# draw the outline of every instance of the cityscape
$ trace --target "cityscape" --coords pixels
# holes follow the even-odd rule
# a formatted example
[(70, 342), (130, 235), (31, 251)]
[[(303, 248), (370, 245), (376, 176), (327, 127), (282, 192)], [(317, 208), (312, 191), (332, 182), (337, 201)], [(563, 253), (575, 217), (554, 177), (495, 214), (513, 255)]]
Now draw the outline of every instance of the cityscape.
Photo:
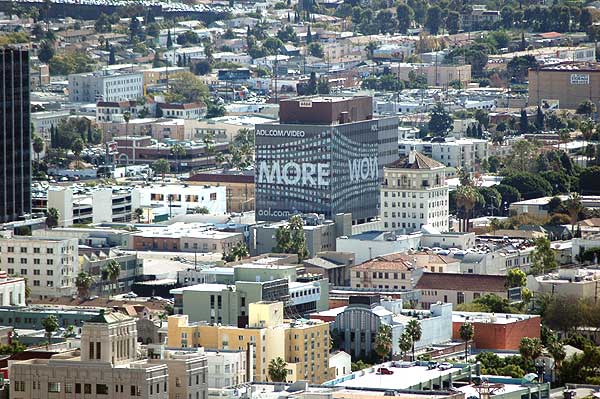
[(403, 399), (600, 399), (600, 2), (587, 0), (0, 0), (0, 399), (376, 399), (387, 395)]

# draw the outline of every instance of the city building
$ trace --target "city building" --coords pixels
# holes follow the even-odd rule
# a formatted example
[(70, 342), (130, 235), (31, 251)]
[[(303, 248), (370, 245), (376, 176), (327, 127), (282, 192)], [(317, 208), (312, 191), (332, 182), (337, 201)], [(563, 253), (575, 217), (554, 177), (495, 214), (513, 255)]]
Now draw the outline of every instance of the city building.
[(64, 239), (42, 238), (27, 236), (0, 237), (0, 268), (10, 275), (17, 275), (28, 279), (32, 298), (45, 299), (73, 295), (75, 291), (75, 278), (79, 270), (78, 244), (76, 239)]
[(332, 378), (334, 374), (329, 368), (329, 324), (317, 320), (299, 321), (301, 320), (284, 321), (283, 302), (257, 302), (249, 305), (249, 316), (247, 325), (243, 327), (228, 326), (203, 322), (189, 323), (187, 315), (170, 316), (168, 320), (168, 345), (172, 347), (202, 347), (214, 350), (243, 350), (249, 353), (247, 358), (252, 360), (254, 367), (254, 381), (268, 381), (268, 366), (270, 361), (279, 357), (287, 363), (288, 375), (286, 381), (293, 382), (300, 380), (307, 380), (318, 385)]
[[(395, 356), (400, 353), (399, 344), (399, 339), (410, 320), (418, 319), (422, 329), (422, 336), (415, 344), (415, 349), (441, 343), (449, 342), (452, 338), (452, 304), (433, 304), (428, 311), (402, 310), (402, 299), (385, 299), (380, 301), (377, 296), (355, 296), (350, 298), (348, 306), (330, 310), (330, 312), (337, 312), (333, 328), (339, 334), (340, 348), (354, 357), (365, 358), (371, 357), (375, 349), (375, 339), (381, 325), (388, 325), (392, 331), (392, 352)], [(318, 315), (311, 315), (311, 318), (318, 318)]]
[(416, 249), (420, 247), (422, 232), (417, 232), (406, 234), (397, 234), (394, 232), (374, 230), (348, 236), (342, 236), (336, 239), (336, 250), (342, 252), (353, 252), (356, 258), (355, 262), (359, 264), (379, 256), (407, 251)]
[(527, 278), (527, 288), (535, 294), (541, 294), (573, 297), (571, 298), (597, 300), (600, 294), (599, 284), (600, 282), (600, 270), (594, 269), (561, 269), (557, 271), (538, 276), (530, 275)]
[(208, 389), (219, 389), (236, 386), (249, 382), (254, 380), (253, 375), (254, 367), (252, 367), (252, 358), (248, 358), (248, 352), (245, 350), (224, 349), (214, 350), (205, 349), (204, 351), (207, 357), (208, 371)]
[(199, 173), (191, 175), (186, 181), (186, 184), (192, 185), (225, 187), (226, 191), (226, 209), (230, 212), (245, 212), (255, 210), (255, 193), (254, 174), (251, 175), (236, 171), (237, 172), (228, 173), (224, 170), (219, 173)]
[(47, 358), (35, 358), (28, 360), (10, 362), (9, 373), (11, 377), (10, 392), (11, 397), (22, 399), (61, 397), (80, 395), (116, 397), (130, 396), (148, 399), (175, 399), (179, 398), (208, 399), (206, 358), (202, 351), (184, 353), (175, 351), (163, 351), (161, 358), (139, 360), (138, 355), (137, 333), (135, 320), (120, 313), (101, 313), (84, 324), (81, 334), (81, 349), (59, 353)]
[(384, 179), (381, 191), (381, 211), (384, 228), (392, 230), (399, 230), (405, 232), (410, 232), (421, 229), (425, 224), (443, 232), (448, 230), (449, 224), (448, 185), (446, 182), (445, 173), (446, 166), (415, 151), (410, 151), (407, 157), (384, 167)]
[(206, 105), (201, 103), (159, 103), (158, 106), (161, 115), (166, 118), (174, 118), (190, 120), (196, 120), (202, 118), (206, 113)]
[(228, 253), (239, 243), (245, 244), (245, 239), (243, 234), (239, 232), (220, 231), (213, 224), (195, 223), (188, 223), (179, 222), (166, 226), (154, 226), (150, 227), (140, 226), (140, 231), (131, 234), (131, 239), (128, 244), (128, 248), (137, 251), (168, 251), (173, 252)]
[[(306, 242), (306, 247), (309, 257), (315, 256), (318, 252), (327, 251), (335, 251), (336, 247), (336, 238), (340, 236), (345, 236), (351, 234), (352, 224), (352, 215), (348, 214), (335, 214), (332, 220), (325, 220), (324, 215), (308, 214), (306, 215), (301, 215), (304, 223), (303, 229)], [(289, 222), (285, 219), (284, 221), (259, 223), (251, 228), (251, 248), (254, 254), (259, 254), (272, 252), (273, 248), (277, 246), (276, 233), (279, 228), (288, 226)]]
[(226, 205), (226, 188), (213, 185), (209, 186), (169, 184), (153, 184), (151, 185), (139, 186), (134, 189), (139, 197), (139, 205), (143, 207), (161, 208), (167, 210), (170, 216), (191, 213), (195, 211), (199, 208), (206, 208), (210, 214), (224, 214), (227, 212)]
[(31, 136), (29, 72), (29, 51), (24, 48), (1, 48), (0, 53), (0, 63), (2, 67), (2, 73), (0, 77), (0, 117), (2, 121), (2, 127), (0, 131), (0, 223), (12, 222), (31, 213)]
[(425, 310), (439, 302), (450, 303), (456, 306), (465, 303), (471, 303), (476, 299), (488, 294), (493, 294), (506, 299), (508, 298), (508, 293), (505, 286), (506, 282), (506, 276), (494, 275), (469, 274), (449, 273), (433, 273), (427, 272), (422, 274), (414, 288), (421, 290), (421, 305)]
[(401, 80), (409, 80), (411, 73), (420, 76), (426, 77), (428, 86), (447, 87), (452, 83), (460, 82), (465, 88), (471, 81), (471, 65), (452, 65), (442, 64), (443, 57), (439, 57), (438, 61), (434, 59), (431, 63), (400, 63), (391, 65), (390, 71)]
[(280, 101), (279, 123), (256, 125), (256, 193), (257, 221), (278, 221), (286, 219), (295, 213), (313, 213), (321, 214), (330, 219), (339, 213), (351, 213), (354, 221), (364, 222), (379, 215), (379, 185), (382, 180), (383, 166), (395, 161), (397, 157), (398, 117), (373, 118), (372, 97), (303, 97)]
[[(95, 295), (108, 297), (112, 295), (131, 292), (134, 283), (143, 276), (143, 261), (138, 257), (136, 253), (126, 253), (113, 249), (105, 250), (93, 250), (88, 253), (81, 253), (80, 259), (81, 269), (91, 275), (94, 281), (89, 290), (89, 296)], [(107, 281), (107, 277), (104, 270), (110, 261), (118, 262), (121, 271), (115, 281)]]
[(545, 102), (557, 102), (560, 108), (571, 109), (576, 109), (582, 101), (588, 100), (595, 104), (597, 108), (600, 104), (598, 100), (600, 93), (600, 69), (597, 62), (581, 62), (575, 59), (575, 62), (568, 62), (552, 65), (544, 66), (529, 70), (529, 105), (540, 106)]
[(135, 100), (144, 96), (143, 74), (138, 72), (127, 72), (106, 69), (100, 71), (72, 74), (68, 75), (69, 87), (69, 101), (83, 103), (95, 103), (100, 100), (110, 102), (126, 100)]
[(460, 336), (460, 327), (465, 323), (470, 323), (473, 327), (474, 335), (472, 341), (472, 346), (478, 350), (511, 351), (518, 351), (522, 338), (540, 338), (541, 334), (541, 318), (537, 315), (492, 313), (462, 312), (454, 311), (452, 317), (452, 339), (459, 341), (463, 339)]
[(399, 152), (400, 156), (407, 157), (411, 151), (416, 151), (451, 168), (460, 168), (470, 172), (474, 172), (481, 162), (488, 158), (489, 146), (489, 141), (484, 139), (464, 138), (460, 139), (446, 138), (442, 140), (430, 141), (424, 141), (419, 139), (413, 140), (399, 140)]
[(249, 305), (256, 302), (265, 301), (281, 301), (285, 303), (285, 312), (288, 317), (297, 317), (316, 311), (328, 309), (328, 297), (329, 285), (328, 280), (317, 276), (297, 276), (297, 265), (269, 264), (269, 257), (252, 263), (245, 263), (234, 266), (233, 284), (223, 284), (211, 283), (199, 284), (170, 290), (175, 299), (175, 312), (179, 314), (187, 314), (192, 321), (204, 321), (229, 325), (244, 325), (248, 317)]
[(307, 273), (320, 274), (327, 278), (330, 283), (334, 286), (350, 286), (350, 278), (351, 268), (355, 263), (355, 254), (350, 252), (324, 251), (317, 253), (314, 257), (303, 260), (304, 267)]
[(68, 187), (60, 186), (53, 186), (49, 187), (46, 194), (47, 204), (47, 209), (53, 208), (57, 209), (59, 213), (58, 226), (65, 227), (74, 225), (109, 222), (127, 222), (132, 221), (134, 210), (140, 207), (139, 196), (135, 194), (139, 188), (121, 187), (104, 187), (100, 186), (92, 187), (86, 187), (82, 185)]
[(25, 287), (26, 285), (25, 278), (19, 277), (9, 277), (7, 271), (0, 271), (0, 306), (26, 306), (26, 300)]
[(9, 325), (15, 329), (28, 330), (43, 330), (43, 320), (51, 315), (56, 318), (60, 328), (66, 328), (70, 326), (77, 328), (82, 327), (84, 323), (97, 316), (101, 312), (102, 308), (86, 306), (81, 307), (73, 306), (47, 305), (42, 306), (34, 305), (26, 306), (23, 298), (23, 304), (16, 306), (3, 305), (0, 309), (0, 325)]

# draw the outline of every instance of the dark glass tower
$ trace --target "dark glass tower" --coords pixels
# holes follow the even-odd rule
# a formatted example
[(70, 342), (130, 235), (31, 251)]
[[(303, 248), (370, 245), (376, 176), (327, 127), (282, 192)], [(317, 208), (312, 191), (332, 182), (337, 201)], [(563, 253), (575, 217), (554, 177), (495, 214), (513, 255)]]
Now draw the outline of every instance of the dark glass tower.
[(16, 220), (20, 217), (31, 212), (31, 147), (29, 72), (29, 55), (27, 49), (13, 48), (0, 48), (0, 224)]

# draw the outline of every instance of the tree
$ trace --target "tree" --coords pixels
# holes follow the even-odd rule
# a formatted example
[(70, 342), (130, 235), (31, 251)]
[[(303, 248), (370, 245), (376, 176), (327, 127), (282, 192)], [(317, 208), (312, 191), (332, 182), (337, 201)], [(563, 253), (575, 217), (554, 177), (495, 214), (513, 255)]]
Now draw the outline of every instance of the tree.
[(184, 156), (186, 155), (186, 150), (181, 144), (177, 143), (178, 144), (174, 144), (171, 148), (171, 152), (174, 157), (175, 157), (176, 163), (176, 168), (177, 174), (179, 171), (179, 159)]
[(431, 113), (430, 122), (429, 120), (428, 127), (429, 131), (433, 133), (437, 136), (444, 136), (452, 129), (453, 125), (453, 119), (445, 109), (441, 103), (437, 103)]
[(459, 330), (459, 334), (461, 338), (465, 343), (465, 362), (469, 361), (468, 360), (468, 342), (473, 339), (474, 335), (474, 329), (472, 324), (467, 322), (465, 322), (460, 326)]
[(571, 232), (574, 233), (574, 227), (578, 220), (579, 213), (582, 211), (583, 207), (580, 196), (576, 193), (572, 193), (567, 200), (563, 204), (569, 215), (570, 220), (571, 224)]
[(110, 46), (108, 61), (109, 66), (110, 65), (112, 65), (116, 64), (116, 57), (115, 50), (114, 46)]
[(324, 52), (323, 47), (320, 43), (316, 42), (311, 42), (307, 47), (308, 52), (311, 56), (319, 58), (323, 58), (324, 56)]
[(52, 315), (48, 316), (42, 320), (42, 325), (45, 331), (45, 336), (47, 340), (46, 350), (48, 350), (49, 345), (53, 334), (58, 330), (59, 326), (58, 320), (57, 320), (56, 316)]
[(576, 113), (579, 114), (586, 115), (587, 117), (591, 117), (594, 112), (596, 112), (596, 107), (594, 103), (588, 100), (585, 100), (579, 104), (576, 110)]
[(519, 352), (524, 359), (533, 361), (539, 357), (542, 353), (542, 346), (541, 342), (539, 338), (533, 338), (525, 337), (521, 339), (519, 347)]
[(535, 248), (532, 254), (532, 258), (533, 262), (532, 271), (537, 274), (544, 274), (557, 268), (558, 265), (556, 260), (555, 255), (550, 245), (550, 240), (544, 237), (539, 237), (534, 240)]
[(143, 215), (143, 209), (141, 208), (136, 208), (134, 211), (134, 215), (137, 219), (138, 223), (141, 223), (141, 219)]
[(409, 351), (411, 350), (412, 344), (412, 340), (410, 336), (408, 334), (406, 330), (400, 335), (399, 340), (399, 348), (402, 357)]
[(378, 31), (383, 34), (394, 34), (397, 30), (397, 21), (392, 12), (384, 9), (379, 11), (376, 15), (375, 21), (378, 27)]
[(456, 206), (457, 210), (460, 210), (459, 214), (459, 218), (462, 219), (462, 223), (461, 232), (468, 232), (473, 209), (478, 202), (480, 203), (483, 202), (483, 198), (479, 192), (471, 185), (462, 185), (457, 188), (456, 193)]
[(527, 113), (525, 109), (522, 109), (520, 114), (519, 127), (519, 131), (521, 134), (528, 133), (529, 131), (529, 124), (528, 117)]
[(45, 40), (41, 42), (40, 49), (38, 53), (38, 58), (40, 62), (44, 63), (48, 63), (52, 57), (53, 57), (55, 52), (53, 47), (51, 43), (49, 41)]
[(406, 334), (410, 337), (411, 341), (412, 349), (412, 361), (415, 361), (415, 343), (421, 339), (422, 333), (422, 328), (420, 322), (416, 319), (411, 319), (406, 326)]
[(75, 326), (71, 325), (68, 325), (65, 330), (63, 334), (63, 337), (66, 338), (72, 338), (76, 337)]
[(320, 94), (330, 94), (331, 90), (329, 83), (329, 80), (325, 77), (320, 77), (317, 83), (317, 93)]
[(106, 33), (111, 32), (112, 28), (112, 26), (111, 22), (109, 18), (106, 14), (102, 13), (101, 13), (96, 20), (94, 26), (96, 33)]
[(584, 169), (580, 174), (579, 179), (579, 192), (583, 195), (600, 195), (600, 166), (593, 166)]
[(224, 106), (215, 102), (211, 100), (207, 102), (207, 108), (206, 119), (209, 119), (223, 116), (226, 114), (226, 110)]
[(82, 139), (81, 138), (77, 138), (72, 144), (71, 149), (73, 152), (76, 158), (76, 168), (80, 168), (80, 164), (81, 158), (80, 160), (80, 155), (84, 148), (84, 143)]
[(427, 11), (427, 15), (425, 23), (425, 26), (429, 31), (432, 35), (437, 35), (443, 22), (442, 13), (443, 15), (441, 8), (438, 6), (431, 6)]
[(38, 165), (40, 161), (39, 156), (40, 158), (40, 154), (44, 149), (44, 142), (42, 138), (37, 135), (34, 135), (32, 142), (32, 146), (35, 153), (36, 155)]
[(83, 299), (89, 297), (89, 291), (94, 281), (93, 277), (88, 273), (82, 270), (77, 276), (75, 281), (75, 285), (76, 285), (79, 298)]
[(385, 361), (386, 357), (391, 354), (392, 346), (392, 334), (391, 327), (385, 324), (381, 324), (375, 338), (375, 351), (381, 360)]
[(396, 11), (398, 23), (398, 29), (401, 34), (406, 34), (412, 23), (414, 19), (414, 12), (411, 7), (404, 3), (402, 3), (397, 7)]
[(167, 101), (184, 103), (203, 102), (209, 98), (209, 93), (208, 88), (203, 81), (190, 72), (184, 71), (186, 72), (179, 72), (170, 77), (169, 82), (170, 89), (166, 96)]
[(529, 69), (533, 69), (538, 68), (539, 64), (535, 57), (531, 55), (524, 56), (515, 57), (510, 60), (507, 65), (507, 71), (508, 77), (518, 83), (524, 83), (528, 78)]
[(552, 357), (555, 363), (555, 368), (556, 370), (560, 369), (562, 363), (566, 357), (566, 353), (563, 344), (559, 341), (553, 333), (552, 335), (552, 339), (547, 343), (546, 348), (548, 352)]
[(51, 75), (66, 75), (76, 73), (90, 72), (96, 69), (95, 61), (89, 57), (86, 52), (67, 51), (67, 52), (60, 54), (56, 54), (50, 59), (48, 64), (49, 66)]
[(543, 131), (545, 126), (545, 116), (541, 108), (541, 107), (538, 106), (536, 114), (535, 126), (537, 131)]
[(163, 175), (162, 176), (163, 181), (165, 177), (165, 174), (170, 172), (170, 165), (168, 161), (163, 158), (162, 158), (155, 161), (151, 164), (151, 168), (153, 169), (154, 173)]
[(503, 179), (502, 184), (503, 185), (511, 186), (518, 190), (524, 200), (553, 195), (552, 194), (552, 188), (548, 182), (540, 176), (536, 174), (527, 172), (521, 172), (512, 174)]
[(110, 259), (106, 264), (103, 270), (103, 274), (105, 274), (107, 278), (112, 284), (111, 293), (115, 294), (117, 282), (121, 272), (121, 266), (115, 259)]
[(526, 274), (521, 270), (517, 268), (511, 268), (507, 273), (506, 284), (506, 288), (523, 287), (526, 285)]
[(171, 49), (173, 46), (173, 42), (170, 29), (168, 32), (166, 44), (167, 49)]
[(308, 256), (308, 252), (306, 246), (306, 239), (303, 227), (303, 219), (298, 215), (294, 215), (288, 221), (287, 225), (279, 227), (276, 232), (276, 247), (273, 248), (273, 252), (280, 253), (286, 253), (297, 254), (300, 262)]
[(446, 28), (449, 34), (455, 34), (459, 32), (460, 28), (460, 15), (458, 12), (454, 11), (449, 11), (447, 16), (446, 19)]
[(268, 375), (272, 382), (285, 382), (287, 375), (287, 369), (286, 371), (287, 364), (280, 356), (275, 359), (271, 359), (271, 360), (268, 366)]
[(45, 223), (48, 228), (52, 228), (57, 226), (60, 216), (60, 212), (55, 208), (49, 208), (46, 212), (46, 219)]

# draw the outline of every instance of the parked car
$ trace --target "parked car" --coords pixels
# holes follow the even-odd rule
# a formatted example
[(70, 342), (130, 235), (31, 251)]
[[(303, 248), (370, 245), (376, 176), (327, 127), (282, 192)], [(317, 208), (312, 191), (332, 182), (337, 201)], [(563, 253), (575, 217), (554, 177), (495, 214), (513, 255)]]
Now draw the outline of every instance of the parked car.
[(395, 373), (387, 368), (382, 367), (377, 369), (377, 374), (386, 375), (391, 375)]
[(427, 365), (428, 370), (431, 370), (437, 368), (439, 365), (439, 363), (434, 361), (430, 361)]
[(133, 292), (129, 292), (129, 293), (124, 294), (123, 297), (124, 298), (136, 298), (139, 296)]
[(452, 364), (445, 362), (443, 363), (441, 363), (438, 367), (439, 370), (447, 370), (452, 368), (453, 367)]

